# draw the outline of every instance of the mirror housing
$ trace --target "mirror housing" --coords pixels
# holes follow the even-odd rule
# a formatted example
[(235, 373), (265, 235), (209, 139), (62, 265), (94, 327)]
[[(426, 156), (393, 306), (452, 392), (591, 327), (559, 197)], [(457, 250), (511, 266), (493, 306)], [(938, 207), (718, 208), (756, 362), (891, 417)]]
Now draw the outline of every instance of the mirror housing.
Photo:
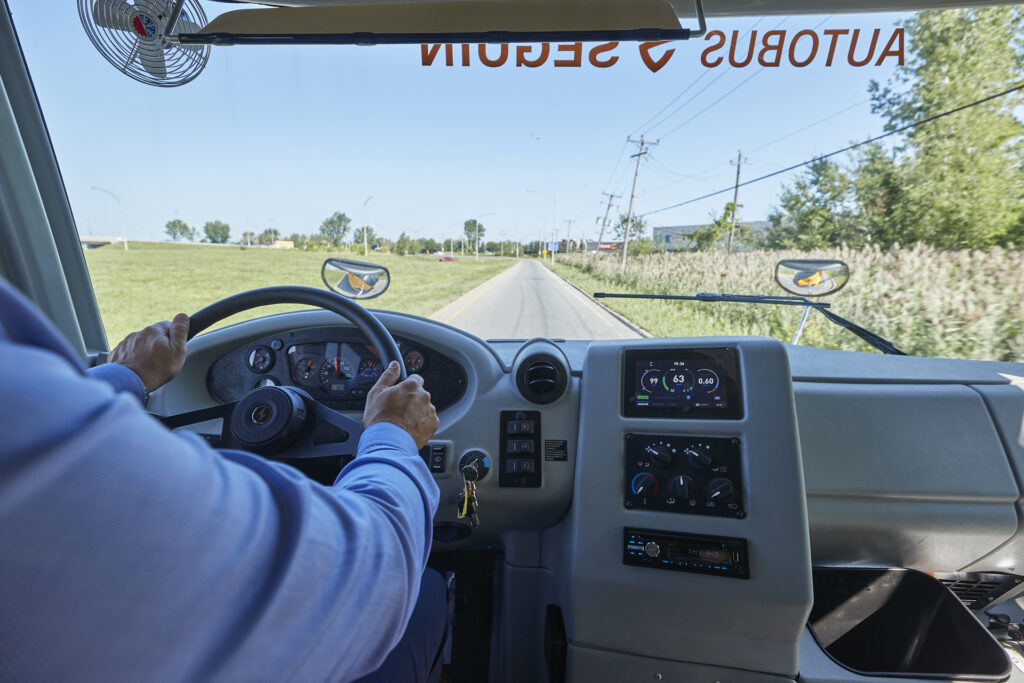
[(829, 259), (783, 259), (776, 264), (775, 279), (779, 287), (792, 294), (804, 297), (817, 297), (835, 294), (847, 284), (850, 274), (849, 266), (841, 260)]
[(322, 265), (322, 279), (327, 288), (348, 298), (357, 299), (370, 299), (381, 295), (387, 290), (390, 284), (390, 274), (387, 268), (375, 264), (340, 258), (327, 258)]

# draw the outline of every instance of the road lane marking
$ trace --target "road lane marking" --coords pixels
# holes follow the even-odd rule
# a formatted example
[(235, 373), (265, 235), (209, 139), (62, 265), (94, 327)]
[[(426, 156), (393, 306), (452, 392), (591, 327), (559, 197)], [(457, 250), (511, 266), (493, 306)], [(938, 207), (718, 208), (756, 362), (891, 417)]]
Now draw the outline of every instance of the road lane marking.
[(443, 322), (447, 325), (493, 287), (497, 280), (506, 275), (517, 268), (521, 264), (518, 264), (506, 270), (489, 280), (477, 294), (463, 305)]

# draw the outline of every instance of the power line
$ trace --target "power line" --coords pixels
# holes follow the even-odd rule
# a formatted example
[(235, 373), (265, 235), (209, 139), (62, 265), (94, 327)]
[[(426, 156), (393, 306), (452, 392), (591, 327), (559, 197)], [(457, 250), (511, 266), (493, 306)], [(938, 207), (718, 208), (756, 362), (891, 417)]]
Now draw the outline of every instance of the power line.
[[(681, 91), (659, 111), (642, 124), (635, 129), (630, 135), (632, 135), (645, 128), (659, 117), (670, 107), (674, 104), (687, 92), (711, 71), (705, 69), (702, 73)], [(744, 35), (745, 39), (760, 24), (764, 17), (760, 17), (750, 28)], [(704, 88), (699, 92), (702, 92), (712, 85), (729, 71), (724, 69), (723, 72)], [(689, 101), (676, 110), (677, 111), (681, 110)]]
[[(649, 133), (666, 122), (692, 102), (696, 102), (701, 94), (707, 90), (725, 75), (732, 72), (730, 70), (725, 70), (704, 87), (689, 100), (685, 102), (674, 110), (667, 116), (650, 127), (647, 132)], [(766, 69), (763, 65), (762, 67), (747, 78), (739, 85), (734, 87), (728, 92), (696, 115), (692, 117), (682, 124), (672, 129), (669, 133), (673, 132), (683, 125), (695, 119), (741, 86)], [(769, 30), (769, 32), (777, 29), (788, 21), (790, 17), (785, 17), (777, 24)], [(831, 15), (814, 27), (815, 30), (827, 21)], [(753, 59), (754, 51), (757, 47), (752, 47), (749, 59)], [(744, 38), (752, 33), (754, 27), (744, 35)]]
[[(900, 127), (893, 130), (868, 139), (787, 167), (738, 184), (736, 188), (756, 183), (770, 178), (837, 155), (925, 124), (932, 122), (936, 120), (1024, 89), (1024, 82), (1013, 87), (978, 100)], [(641, 214), (640, 218), (683, 206), (734, 190), (733, 185), (689, 200)]]
[[(765, 71), (767, 67), (763, 66), (708, 105), (703, 109), (685, 121), (660, 136), (662, 138), (666, 137), (693, 121), (712, 108), (761, 73)], [(829, 15), (810, 30), (815, 31), (827, 22), (834, 15)], [(776, 30), (788, 20), (788, 17), (777, 24), (772, 30)], [(753, 50), (756, 48), (751, 48), (751, 52), (750, 57), (753, 58)]]
[(750, 151), (750, 153), (754, 153), (796, 135), (833, 118), (862, 105), (870, 101), (872, 98), (866, 98), (858, 102), (815, 121), (789, 133), (773, 140)]

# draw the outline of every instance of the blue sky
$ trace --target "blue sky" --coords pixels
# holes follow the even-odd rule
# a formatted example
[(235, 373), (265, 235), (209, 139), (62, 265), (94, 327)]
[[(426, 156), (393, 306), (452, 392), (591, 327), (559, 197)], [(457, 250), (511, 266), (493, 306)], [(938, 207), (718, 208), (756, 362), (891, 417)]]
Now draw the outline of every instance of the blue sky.
[[(673, 44), (676, 52), (665, 67), (653, 74), (642, 62), (635, 44), (621, 44), (613, 53), (621, 58), (612, 68), (541, 68), (485, 67), (475, 60), (470, 67), (421, 66), (419, 46), (369, 47), (214, 47), (208, 68), (196, 81), (179, 88), (155, 88), (130, 81), (101, 58), (86, 38), (73, 4), (11, 0), (12, 12), (41, 101), (81, 234), (112, 235), (119, 233), (117, 203), (92, 186), (107, 188), (122, 197), (129, 239), (162, 239), (164, 223), (176, 216), (197, 227), (214, 218), (230, 223), (235, 240), (246, 229), (276, 228), (284, 234), (315, 232), (321, 220), (337, 209), (393, 238), (401, 232), (435, 238), (457, 236), (466, 218), (481, 217), (489, 239), (549, 239), (553, 220), (562, 238), (572, 218), (571, 236), (596, 238), (603, 191), (624, 195), (618, 202), (624, 213), (632, 178), (630, 134), (661, 140), (641, 169), (636, 212), (644, 213), (732, 185), (737, 149), (747, 155), (742, 177), (758, 176), (879, 133), (884, 125), (866, 100), (869, 80), (886, 81), (894, 71), (894, 58), (882, 66), (850, 67), (843, 58), (826, 68), (822, 52), (809, 67), (702, 67), (703, 39)], [(801, 29), (879, 28), (884, 42), (901, 14), (709, 19), (709, 28), (730, 31), (786, 29), (789, 36)], [(741, 220), (760, 220), (768, 215), (790, 174), (740, 189)], [(732, 198), (730, 194), (649, 216), (649, 225), (700, 224)], [(660, 125), (646, 123), (698, 77), (693, 87), (667, 110)], [(767, 144), (835, 113), (833, 117), (774, 144)], [(220, 4), (205, 2), (208, 16), (225, 10)]]

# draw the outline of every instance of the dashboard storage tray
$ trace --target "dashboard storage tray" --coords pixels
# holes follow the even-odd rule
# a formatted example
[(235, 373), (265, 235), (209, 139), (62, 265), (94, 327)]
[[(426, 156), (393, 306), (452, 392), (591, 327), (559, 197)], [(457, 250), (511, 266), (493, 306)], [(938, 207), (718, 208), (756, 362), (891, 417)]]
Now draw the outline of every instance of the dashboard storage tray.
[(814, 568), (813, 573), (814, 602), (809, 621), (812, 634), (820, 646), (836, 663), (860, 675), (869, 676), (987, 681), (1005, 680), (1009, 676), (1011, 664), (1003, 649), (986, 629), (942, 583), (928, 575), (914, 570), (892, 569)]

